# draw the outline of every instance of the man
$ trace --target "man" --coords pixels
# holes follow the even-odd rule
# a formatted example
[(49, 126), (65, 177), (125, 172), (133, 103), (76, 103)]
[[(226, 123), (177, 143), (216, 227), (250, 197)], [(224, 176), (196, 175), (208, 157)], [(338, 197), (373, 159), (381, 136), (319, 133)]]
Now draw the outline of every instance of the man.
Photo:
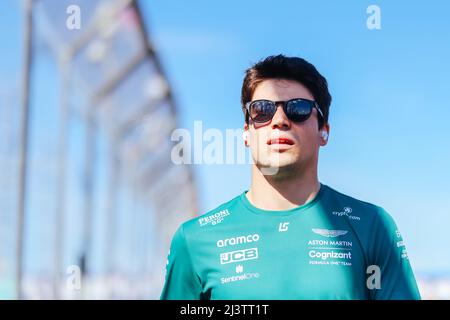
[(213, 210), (180, 226), (174, 236), (168, 258), (165, 283), (160, 299), (421, 299), (402, 239), (392, 218), (383, 208), (345, 195), (318, 181), (317, 169), (319, 148), (326, 145), (330, 129), (328, 117), (331, 100), (326, 79), (309, 63), (303, 59), (279, 55), (266, 58), (247, 70), (243, 83), (241, 100), (245, 117), (244, 134), (245, 145), (250, 148), (253, 160), (251, 185), (248, 191)]

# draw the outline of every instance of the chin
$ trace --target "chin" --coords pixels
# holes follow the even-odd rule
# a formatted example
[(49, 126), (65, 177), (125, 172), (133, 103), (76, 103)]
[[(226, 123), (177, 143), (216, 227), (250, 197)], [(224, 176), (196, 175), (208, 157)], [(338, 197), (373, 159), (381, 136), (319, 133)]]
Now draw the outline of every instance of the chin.
[(281, 170), (290, 168), (295, 167), (298, 162), (297, 158), (287, 154), (279, 154), (275, 155), (272, 155), (261, 161), (257, 161), (258, 167), (262, 168), (263, 167), (277, 168)]
[(286, 167), (288, 167), (294, 165), (298, 162), (299, 159), (291, 154), (287, 154), (279, 153), (280, 154), (273, 155), (269, 157), (269, 161), (271, 165), (272, 166), (281, 168)]

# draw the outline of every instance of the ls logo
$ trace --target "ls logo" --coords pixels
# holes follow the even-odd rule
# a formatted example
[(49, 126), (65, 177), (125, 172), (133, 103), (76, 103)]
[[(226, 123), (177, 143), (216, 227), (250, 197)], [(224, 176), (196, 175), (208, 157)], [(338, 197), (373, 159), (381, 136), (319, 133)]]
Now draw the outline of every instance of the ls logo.
[(282, 232), (288, 231), (288, 228), (289, 222), (283, 222), (279, 224), (279, 230), (277, 231)]

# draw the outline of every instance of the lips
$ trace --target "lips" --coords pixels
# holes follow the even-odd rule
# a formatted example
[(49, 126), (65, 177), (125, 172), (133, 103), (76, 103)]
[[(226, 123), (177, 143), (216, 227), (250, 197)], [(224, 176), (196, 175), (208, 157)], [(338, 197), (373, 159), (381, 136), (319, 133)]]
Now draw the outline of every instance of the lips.
[(269, 139), (267, 142), (268, 145), (282, 144), (289, 145), (293, 145), (294, 143), (294, 141), (288, 138), (277, 138), (273, 139)]

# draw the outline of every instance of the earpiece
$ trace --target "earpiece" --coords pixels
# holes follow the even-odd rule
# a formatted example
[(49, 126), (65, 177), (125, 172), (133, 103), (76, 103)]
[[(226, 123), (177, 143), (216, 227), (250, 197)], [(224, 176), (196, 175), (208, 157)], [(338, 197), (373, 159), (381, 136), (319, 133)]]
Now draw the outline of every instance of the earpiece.
[(327, 132), (323, 130), (321, 133), (322, 138), (325, 140), (329, 139), (328, 138), (328, 133)]
[(244, 131), (242, 135), (243, 141), (244, 139), (245, 146), (248, 146), (248, 142), (249, 136), (248, 131)]

